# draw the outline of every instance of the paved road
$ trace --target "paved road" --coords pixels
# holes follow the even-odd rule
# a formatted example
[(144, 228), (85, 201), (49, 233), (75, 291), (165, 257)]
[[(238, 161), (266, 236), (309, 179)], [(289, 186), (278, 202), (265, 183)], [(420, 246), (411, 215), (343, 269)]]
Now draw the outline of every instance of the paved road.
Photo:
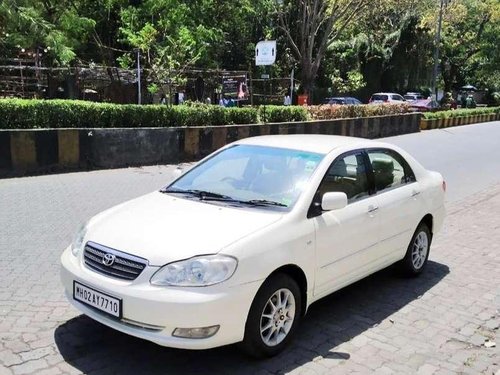
[[(261, 362), (252, 361), (243, 356), (232, 346), (201, 352), (166, 349), (113, 331), (82, 316), (65, 301), (58, 277), (58, 258), (79, 223), (94, 214), (117, 203), (160, 187), (170, 179), (174, 166), (164, 166), (0, 180), (0, 374), (58, 374), (62, 373), (121, 374), (149, 373), (154, 374), (224, 374), (245, 373), (275, 374), (287, 372), (299, 374), (353, 373), (495, 374), (499, 375), (500, 348), (487, 348), (483, 345), (488, 338), (499, 343), (500, 275), (500, 195), (499, 122), (396, 137), (387, 140), (408, 148), (426, 167), (442, 171), (450, 186), (450, 213), (445, 229), (436, 239), (427, 273), (416, 280), (399, 279), (389, 270), (378, 273), (313, 305), (292, 348), (279, 357)], [(469, 170), (472, 165), (480, 165), (480, 169)]]
[(405, 149), (417, 158), (426, 168), (439, 171), (444, 175), (448, 185), (448, 198), (450, 202), (465, 198), (486, 188), (500, 181), (500, 121), (488, 123), (427, 131), (416, 134), (411, 134), (388, 138), (384, 140), (393, 143)]

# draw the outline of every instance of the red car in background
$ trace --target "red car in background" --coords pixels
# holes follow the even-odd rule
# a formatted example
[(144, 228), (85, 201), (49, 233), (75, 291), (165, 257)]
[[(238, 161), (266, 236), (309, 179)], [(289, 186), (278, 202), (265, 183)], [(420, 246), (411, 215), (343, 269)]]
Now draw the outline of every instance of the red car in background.
[(419, 99), (421, 100), (416, 100), (408, 103), (410, 107), (413, 111), (420, 112), (426, 112), (435, 111), (439, 109), (439, 103), (437, 103), (437, 101), (430, 99)]

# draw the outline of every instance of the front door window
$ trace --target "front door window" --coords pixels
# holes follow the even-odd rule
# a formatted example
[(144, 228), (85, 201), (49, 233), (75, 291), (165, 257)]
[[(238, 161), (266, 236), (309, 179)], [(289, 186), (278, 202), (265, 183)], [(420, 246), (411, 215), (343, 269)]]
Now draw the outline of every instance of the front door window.
[(368, 196), (369, 194), (369, 188), (363, 154), (361, 152), (339, 157), (333, 162), (326, 174), (318, 189), (320, 200), (325, 192), (345, 192), (350, 203)]

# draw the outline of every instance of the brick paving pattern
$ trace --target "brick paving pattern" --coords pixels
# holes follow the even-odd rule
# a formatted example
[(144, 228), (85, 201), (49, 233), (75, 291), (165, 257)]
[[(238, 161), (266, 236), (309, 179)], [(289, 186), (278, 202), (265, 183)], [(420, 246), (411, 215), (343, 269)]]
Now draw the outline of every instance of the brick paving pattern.
[(149, 167), (4, 180), (0, 183), (0, 375), (25, 374), (259, 374), (477, 374), (500, 375), (500, 184), (463, 202), (454, 203), (448, 207), (449, 213), (444, 230), (435, 238), (427, 271), (417, 279), (401, 279), (389, 268), (328, 297), (311, 306), (294, 342), (288, 350), (273, 359), (258, 361), (247, 358), (233, 346), (198, 352), (165, 348), (116, 332), (81, 315), (65, 300), (59, 280), (59, 256), (78, 224), (94, 214), (117, 203), (160, 187), (170, 180), (172, 167)]

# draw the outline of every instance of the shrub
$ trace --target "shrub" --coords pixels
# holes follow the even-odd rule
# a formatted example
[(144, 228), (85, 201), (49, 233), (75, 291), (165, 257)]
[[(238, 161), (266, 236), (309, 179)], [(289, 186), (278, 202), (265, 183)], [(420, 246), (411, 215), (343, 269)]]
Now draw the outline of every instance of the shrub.
[(250, 107), (246, 108), (225, 108), (215, 105), (208, 105), (204, 104), (168, 107), (164, 105), (126, 105), (69, 100), (42, 100), (2, 99), (0, 103), (0, 128), (9, 129), (58, 128), (111, 128), (197, 126), (258, 123), (258, 109)]
[[(72, 100), (45, 100), (1, 99), (0, 104), (0, 128), (9, 129), (58, 128), (111, 128), (197, 126), (241, 124), (255, 124), (264, 121), (264, 106), (257, 107), (227, 108), (199, 103), (177, 106), (120, 104), (100, 103)], [(409, 111), (407, 105), (378, 105), (338, 106), (327, 105), (306, 107), (298, 106), (265, 106), (265, 122), (282, 122), (305, 121), (312, 119), (322, 119), (351, 118), (405, 113)]]
[(400, 114), (410, 112), (410, 107), (406, 104), (389, 104), (373, 105), (329, 105), (311, 106), (307, 108), (312, 118), (318, 120), (336, 119), (343, 118), (353, 118)]
[(281, 106), (272, 105), (268, 106), (259, 106), (259, 114), (261, 122), (264, 121), (264, 115), (266, 122), (284, 122), (307, 121), (309, 118), (308, 110), (302, 106)]
[(482, 107), (484, 108), (468, 109), (460, 109), (447, 111), (429, 112), (423, 114), (425, 119), (433, 120), (434, 119), (440, 119), (451, 118), (472, 116), (486, 114), (496, 113), (500, 113), (500, 107)]

